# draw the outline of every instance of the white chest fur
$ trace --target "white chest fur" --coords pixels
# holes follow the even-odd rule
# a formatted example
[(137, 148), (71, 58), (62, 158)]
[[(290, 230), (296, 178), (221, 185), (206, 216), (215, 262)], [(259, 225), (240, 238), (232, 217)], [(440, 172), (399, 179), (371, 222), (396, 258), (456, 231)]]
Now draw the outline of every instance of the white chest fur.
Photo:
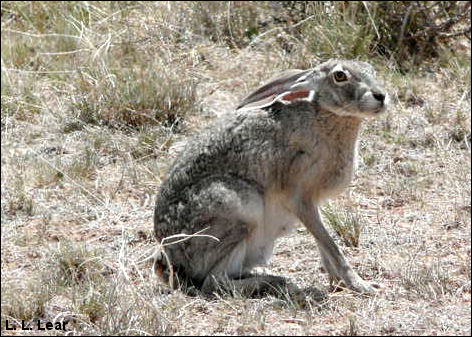
[(275, 240), (280, 237), (288, 234), (293, 231), (299, 221), (284, 205), (282, 194), (274, 192), (268, 192), (265, 197), (264, 202), (264, 212), (263, 219), (253, 230), (247, 240), (246, 251), (245, 267), (250, 268), (257, 265), (262, 265), (268, 263), (271, 259)]

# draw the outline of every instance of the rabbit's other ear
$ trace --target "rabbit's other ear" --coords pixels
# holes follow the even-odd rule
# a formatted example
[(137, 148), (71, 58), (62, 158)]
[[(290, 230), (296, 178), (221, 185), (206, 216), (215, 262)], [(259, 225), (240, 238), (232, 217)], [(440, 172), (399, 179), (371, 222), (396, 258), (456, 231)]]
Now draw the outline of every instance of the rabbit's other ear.
[(255, 91), (245, 98), (241, 104), (236, 108), (243, 111), (263, 108), (271, 105), (278, 101), (287, 104), (295, 100), (305, 100), (312, 101), (314, 94), (314, 90), (310, 76), (314, 71), (310, 69), (308, 70), (289, 70), (283, 73)]

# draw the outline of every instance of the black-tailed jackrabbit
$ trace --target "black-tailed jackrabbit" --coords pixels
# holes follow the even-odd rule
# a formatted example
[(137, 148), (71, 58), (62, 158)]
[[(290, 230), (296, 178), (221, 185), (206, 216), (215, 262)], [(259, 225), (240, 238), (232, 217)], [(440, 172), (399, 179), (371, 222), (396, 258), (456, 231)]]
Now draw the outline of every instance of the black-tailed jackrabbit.
[[(154, 216), (155, 233), (163, 249), (156, 261), (156, 269), (165, 277), (188, 282), (206, 292), (211, 292), (230, 279), (232, 288), (260, 290), (283, 280), (279, 277), (267, 275), (254, 275), (249, 273), (254, 266), (266, 263), (271, 257), (275, 239), (290, 231), (300, 220), (313, 235), (318, 243), (323, 265), (329, 273), (331, 280), (341, 280), (351, 289), (361, 292), (374, 292), (374, 287), (363, 280), (353, 270), (323, 225), (319, 210), (320, 203), (344, 190), (351, 181), (356, 158), (356, 147), (360, 125), (364, 117), (376, 116), (386, 110), (386, 91), (376, 82), (374, 69), (369, 64), (357, 61), (330, 60), (313, 69), (288, 71), (257, 90), (242, 101), (235, 115), (227, 116), (191, 140), (174, 164), (157, 198)], [(178, 234), (195, 235), (187, 237)]]

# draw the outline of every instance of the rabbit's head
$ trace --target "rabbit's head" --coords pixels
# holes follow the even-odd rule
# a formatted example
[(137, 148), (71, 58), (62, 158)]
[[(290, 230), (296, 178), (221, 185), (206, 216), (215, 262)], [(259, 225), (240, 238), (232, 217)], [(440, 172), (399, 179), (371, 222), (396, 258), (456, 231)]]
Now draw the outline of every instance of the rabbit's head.
[(317, 105), (322, 109), (340, 115), (365, 117), (378, 115), (385, 111), (388, 105), (389, 98), (385, 90), (377, 81), (375, 71), (371, 65), (364, 62), (352, 60), (351, 61), (332, 59), (311, 70), (290, 70), (260, 88), (243, 100), (237, 109), (248, 110), (270, 107), (274, 103), (279, 102), (286, 104), (302, 101)]

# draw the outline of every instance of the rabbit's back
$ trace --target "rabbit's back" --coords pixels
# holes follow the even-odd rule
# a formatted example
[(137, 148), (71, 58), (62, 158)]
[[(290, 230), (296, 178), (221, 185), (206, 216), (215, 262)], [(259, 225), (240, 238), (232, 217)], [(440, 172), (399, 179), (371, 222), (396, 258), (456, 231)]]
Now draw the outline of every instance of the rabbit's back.
[(263, 110), (253, 113), (228, 116), (205, 130), (189, 141), (179, 158), (174, 162), (167, 178), (162, 185), (156, 201), (155, 216), (155, 228), (159, 238), (181, 232), (183, 225), (181, 219), (185, 208), (189, 212), (193, 211), (187, 207), (198, 191), (205, 187), (203, 182), (210, 177), (228, 180), (240, 180), (249, 183), (262, 193), (274, 179), (283, 169), (278, 169), (282, 158), (287, 150), (280, 136), (283, 124)]

